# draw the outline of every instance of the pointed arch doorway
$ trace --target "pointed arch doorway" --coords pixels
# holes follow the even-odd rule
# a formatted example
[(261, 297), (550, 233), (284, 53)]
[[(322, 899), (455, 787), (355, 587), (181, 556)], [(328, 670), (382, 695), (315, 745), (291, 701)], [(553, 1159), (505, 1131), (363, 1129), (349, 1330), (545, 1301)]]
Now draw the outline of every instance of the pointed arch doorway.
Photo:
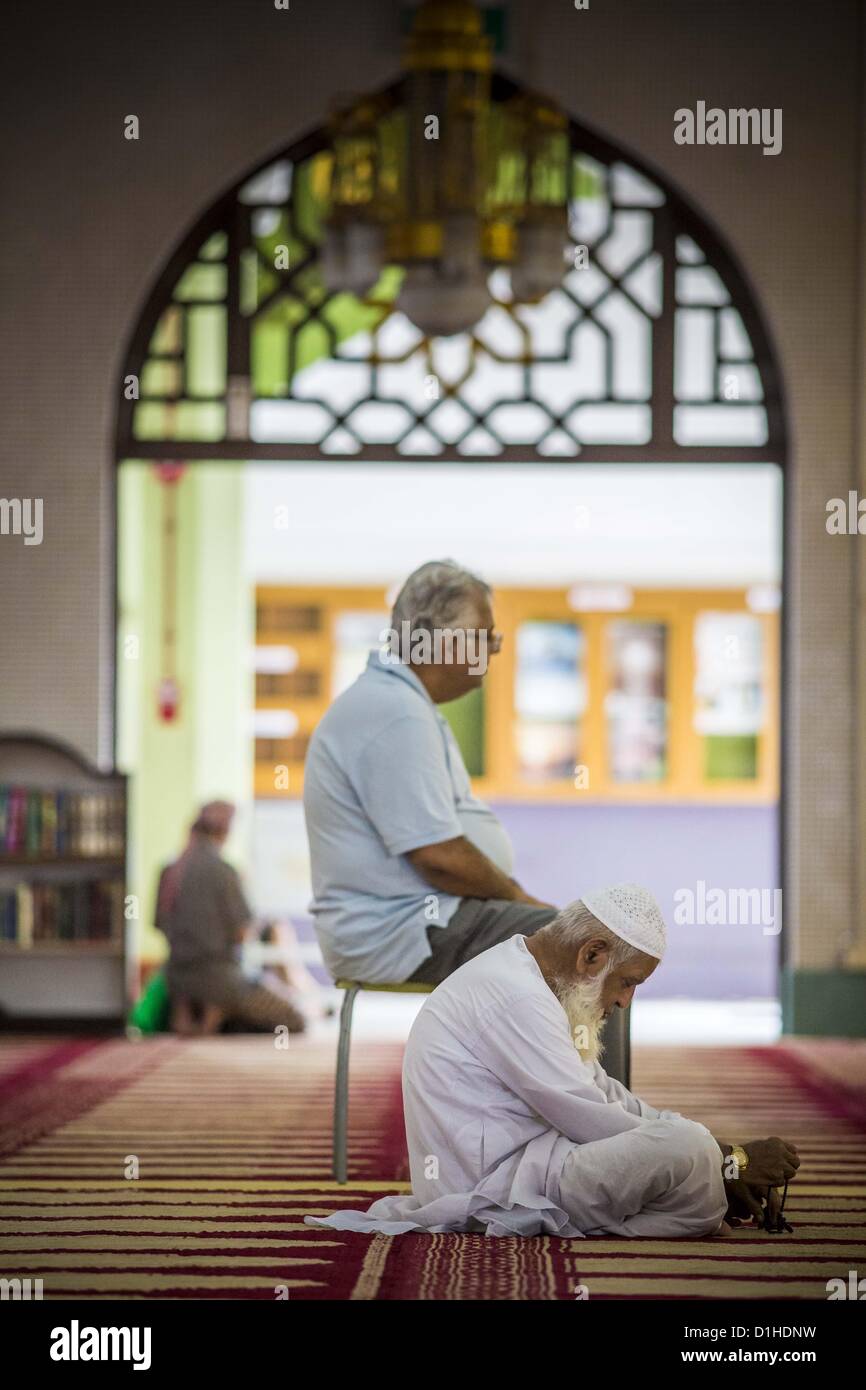
[[(228, 754), (221, 728), (240, 729), (246, 715), (243, 670), (221, 690), (210, 674), (226, 659), (214, 612), (234, 644), (254, 644), (253, 613), (231, 580), (243, 546), (236, 522), (248, 465), (394, 469), (427, 466), (586, 470), (620, 464), (660, 469), (713, 467), (786, 469), (788, 452), (781, 376), (758, 300), (720, 236), (661, 175), (574, 120), (570, 122), (572, 260), (559, 289), (535, 306), (516, 306), (499, 271), (492, 276), (493, 305), (471, 334), (426, 341), (394, 306), (401, 272), (390, 267), (365, 301), (325, 292), (318, 265), (329, 157), (326, 131), (318, 129), (272, 156), (222, 195), (184, 236), (162, 270), (132, 330), (121, 372), (114, 458), (121, 476), (118, 675), (118, 757), (138, 775), (132, 798), (135, 870), (147, 919), (154, 866), (174, 849), (194, 799), (252, 785), (254, 759), (235, 739)], [(518, 90), (509, 79), (494, 79), (493, 99), (505, 101)], [(381, 95), (398, 112), (402, 94), (398, 84)], [(776, 720), (763, 745), (771, 762)], [(138, 636), (138, 656), (130, 658), (123, 645)], [(160, 785), (166, 814), (154, 818)], [(775, 844), (781, 863), (781, 817)], [(771, 694), (778, 708), (783, 680)]]

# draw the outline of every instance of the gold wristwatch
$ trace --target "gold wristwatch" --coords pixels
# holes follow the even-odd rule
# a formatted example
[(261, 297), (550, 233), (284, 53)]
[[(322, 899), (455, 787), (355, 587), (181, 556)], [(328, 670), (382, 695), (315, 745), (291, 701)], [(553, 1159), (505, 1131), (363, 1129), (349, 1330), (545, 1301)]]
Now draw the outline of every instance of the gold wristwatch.
[(742, 1176), (748, 1168), (749, 1161), (749, 1157), (745, 1149), (741, 1146), (736, 1144), (732, 1146), (729, 1158), (733, 1158), (737, 1165), (737, 1170), (738, 1178)]

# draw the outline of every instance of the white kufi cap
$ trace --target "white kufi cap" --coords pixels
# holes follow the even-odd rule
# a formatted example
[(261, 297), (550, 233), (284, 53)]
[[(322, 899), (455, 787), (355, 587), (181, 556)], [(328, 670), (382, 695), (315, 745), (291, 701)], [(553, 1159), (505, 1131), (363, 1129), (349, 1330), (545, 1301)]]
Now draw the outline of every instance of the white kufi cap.
[(663, 956), (666, 944), (666, 928), (658, 903), (648, 890), (636, 884), (619, 884), (611, 887), (594, 890), (583, 895), (581, 901), (597, 919), (618, 937), (642, 952), (659, 959)]

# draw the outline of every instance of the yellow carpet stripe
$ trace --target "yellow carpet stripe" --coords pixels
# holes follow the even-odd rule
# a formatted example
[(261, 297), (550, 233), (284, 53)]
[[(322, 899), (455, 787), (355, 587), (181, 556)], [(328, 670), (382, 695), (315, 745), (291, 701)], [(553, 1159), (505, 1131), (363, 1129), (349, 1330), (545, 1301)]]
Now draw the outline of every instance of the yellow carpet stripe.
[[(733, 1277), (723, 1282), (713, 1278), (698, 1278), (680, 1279), (667, 1275), (662, 1286), (657, 1277), (612, 1279), (599, 1278), (586, 1280), (590, 1301), (597, 1296), (626, 1296), (656, 1299), (663, 1293), (665, 1297), (685, 1300), (714, 1299), (814, 1299), (821, 1295), (814, 1282), (796, 1281), (781, 1283), (756, 1280), (753, 1284), (742, 1278), (739, 1271), (732, 1270)], [(808, 1323), (808, 1315), (798, 1309), (795, 1316)], [(773, 1313), (774, 1324), (779, 1324), (783, 1318), (776, 1309)], [(684, 1322), (694, 1316), (684, 1308)], [(700, 1339), (695, 1339), (696, 1347)]]
[[(208, 1240), (195, 1239), (201, 1236), (201, 1226), (195, 1223), (173, 1223), (164, 1233), (122, 1229), (111, 1232), (109, 1237), (123, 1234), (123, 1248), (106, 1246), (106, 1236), (77, 1233), (47, 1232), (32, 1235), (16, 1233), (14, 1239), (4, 1241), (0, 1259), (14, 1264), (14, 1256), (21, 1253), (45, 1249), (48, 1244), (59, 1245), (74, 1234), (74, 1249), (109, 1252), (115, 1257), (131, 1249), (162, 1249), (177, 1250), (181, 1247), (185, 1256), (196, 1250), (205, 1255), (216, 1247), (241, 1250), (260, 1244), (262, 1254), (285, 1247), (298, 1248), (338, 1248), (346, 1242), (321, 1238), (328, 1234), (323, 1228), (318, 1234), (301, 1223), (290, 1228), (273, 1228), (263, 1233), (259, 1227), (241, 1235), (235, 1228), (230, 1235), (218, 1231)], [(283, 1235), (289, 1229), (307, 1234)], [(75, 1256), (67, 1255), (66, 1264), (75, 1263)]]
[[(314, 1188), (316, 1193), (344, 1190), (342, 1185), (332, 1181), (320, 1181), (280, 1180), (278, 1187), (274, 1181), (260, 1180), (242, 1180), (178, 1179), (164, 1180), (141, 1178), (135, 1181), (136, 1188), (146, 1190), (158, 1188), (172, 1190), (256, 1192), (263, 1189), (284, 1191), (300, 1191)], [(364, 1181), (352, 1179), (348, 1185), (352, 1191), (399, 1193), (411, 1191), (411, 1184), (404, 1182)], [(35, 1179), (25, 1185), (19, 1180), (11, 1181), (0, 1177), (0, 1196), (4, 1191), (31, 1190), (57, 1190), (56, 1182)], [(99, 1187), (110, 1190), (129, 1190), (130, 1181), (101, 1179), (95, 1182)], [(88, 1190), (84, 1180), (78, 1179), (75, 1185), (82, 1191)]]
[[(732, 1262), (728, 1265), (697, 1258), (673, 1262), (647, 1260), (634, 1267), (633, 1277), (664, 1279), (666, 1288), (668, 1280), (687, 1279), (709, 1276), (723, 1279), (728, 1275), (779, 1280), (778, 1289), (783, 1292), (782, 1276), (789, 1275), (804, 1279), (808, 1277), (826, 1279), (837, 1276), (848, 1269), (848, 1257), (843, 1254), (838, 1258), (820, 1257), (786, 1265), (782, 1258), (751, 1259), (741, 1264)], [(615, 1256), (605, 1260), (577, 1259), (575, 1268), (588, 1284), (595, 1277), (617, 1274), (627, 1278), (632, 1275), (627, 1262), (620, 1262)]]
[(392, 1237), (376, 1234), (372, 1239), (363, 1261), (362, 1267), (350, 1296), (350, 1300), (374, 1300), (377, 1296), (385, 1266), (390, 1250)]
[(282, 1278), (277, 1281), (270, 1277), (247, 1275), (198, 1275), (138, 1273), (131, 1270), (121, 1275), (86, 1271), (65, 1273), (53, 1272), (45, 1282), (43, 1298), (64, 1297), (63, 1291), (86, 1289), (90, 1298), (92, 1289), (102, 1291), (106, 1297), (129, 1297), (128, 1291), (133, 1290), (137, 1296), (152, 1296), (174, 1289), (192, 1291), (202, 1291), (202, 1295), (212, 1295), (222, 1290), (228, 1291), (238, 1289), (259, 1291), (273, 1299), (276, 1282), (291, 1289), (325, 1287), (323, 1280)]
[[(28, 1256), (27, 1260), (32, 1270), (36, 1261), (39, 1269), (47, 1271), (57, 1269), (69, 1271), (71, 1266), (97, 1269), (121, 1265), (124, 1272), (119, 1278), (125, 1278), (125, 1271), (151, 1267), (157, 1260), (161, 1268), (186, 1268), (192, 1263), (198, 1266), (212, 1267), (217, 1270), (225, 1271), (226, 1259), (219, 1255), (196, 1255), (192, 1257), (184, 1253), (162, 1252), (156, 1256), (135, 1253), (125, 1250), (100, 1254), (82, 1252)], [(240, 1266), (273, 1269), (276, 1262), (287, 1267), (304, 1266), (327, 1266), (329, 1261), (311, 1256), (276, 1256), (239, 1255), (237, 1259)], [(22, 1275), (27, 1273), (20, 1256), (14, 1271)], [(11, 1272), (12, 1266), (7, 1262), (6, 1268)]]

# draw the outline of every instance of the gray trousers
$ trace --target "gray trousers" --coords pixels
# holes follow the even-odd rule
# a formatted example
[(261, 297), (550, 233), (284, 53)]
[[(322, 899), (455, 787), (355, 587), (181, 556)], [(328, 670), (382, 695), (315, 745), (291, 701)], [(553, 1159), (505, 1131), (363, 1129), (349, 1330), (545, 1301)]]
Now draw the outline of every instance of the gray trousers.
[[(531, 936), (556, 916), (557, 909), (504, 900), (464, 898), (446, 926), (429, 926), (427, 934), (432, 953), (410, 977), (408, 982), (439, 984), (463, 964), (491, 947), (516, 935)], [(615, 1009), (604, 1026), (604, 1047), (603, 1066), (607, 1074), (628, 1087), (630, 1080), (629, 1010)]]

